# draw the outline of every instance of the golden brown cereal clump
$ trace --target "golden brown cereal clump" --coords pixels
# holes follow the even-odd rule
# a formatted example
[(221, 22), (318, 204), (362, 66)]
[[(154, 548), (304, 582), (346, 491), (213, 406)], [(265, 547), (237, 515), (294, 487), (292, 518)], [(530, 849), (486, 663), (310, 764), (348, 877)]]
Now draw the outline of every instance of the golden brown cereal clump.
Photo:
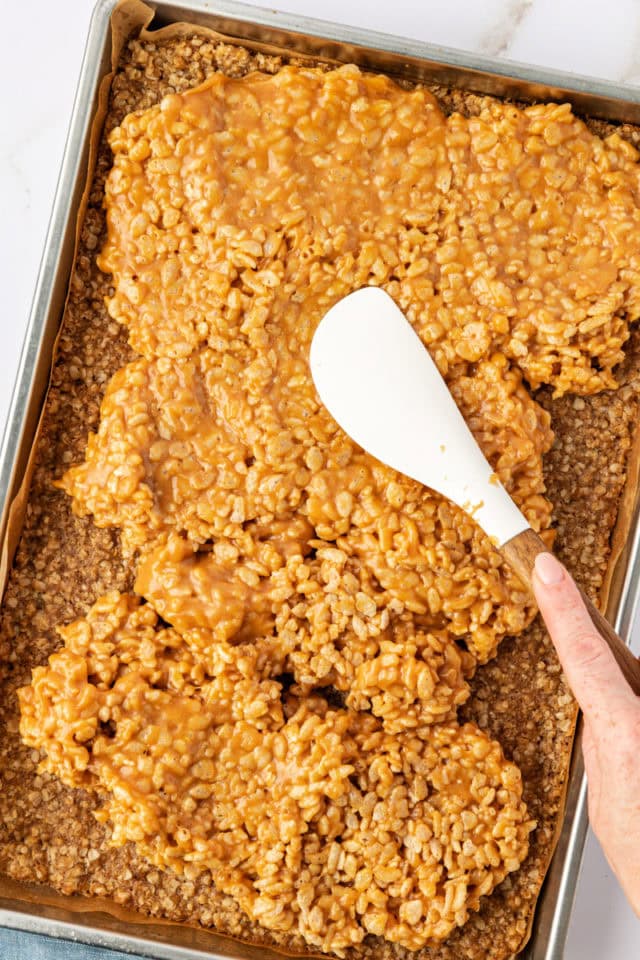
[(469, 691), (465, 678), (473, 673), (477, 657), (457, 647), (446, 630), (421, 632), (410, 615), (400, 615), (401, 605), (384, 599), (361, 568), (333, 545), (318, 546), (315, 559), (306, 562), (300, 553), (293, 553), (272, 576), (261, 579), (248, 562), (223, 564), (212, 554), (197, 555), (181, 538), (171, 537), (168, 542), (150, 552), (140, 565), (135, 587), (164, 619), (172, 624), (205, 666), (217, 655), (217, 643), (230, 641), (236, 643), (268, 635), (280, 653), (274, 675), (284, 666), (293, 675), (300, 691), (329, 685), (347, 694), (346, 704), (356, 709), (369, 709), (384, 720), (385, 729), (413, 728), (454, 717), (456, 708), (467, 699)]
[(206, 345), (225, 354), (231, 344), (249, 363), (268, 350), (274, 321), (297, 333), (293, 344), (284, 335), (279, 350), (297, 354), (297, 371), (305, 371), (299, 347), (311, 336), (315, 319), (343, 293), (367, 283), (383, 284), (403, 307), (447, 376), (500, 350), (520, 367), (532, 387), (549, 382), (559, 392), (591, 392), (616, 385), (611, 373), (639, 310), (637, 169), (635, 148), (615, 134), (603, 142), (573, 116), (569, 105), (537, 105), (523, 110), (496, 102), (476, 117), (445, 116), (425, 89), (402, 90), (386, 77), (361, 74), (354, 65), (328, 72), (289, 67), (272, 76), (255, 74), (237, 81), (216, 73), (196, 90), (166, 97), (156, 108), (128, 116), (109, 138), (116, 161), (107, 185), (109, 236), (100, 265), (116, 279), (111, 314), (129, 327), (133, 347), (146, 356), (186, 356)]
[[(289, 406), (299, 403), (302, 411), (280, 411), (266, 391), (264, 378), (254, 381), (254, 371), (206, 349), (196, 359), (135, 361), (114, 376), (102, 404), (99, 431), (90, 437), (85, 463), (69, 471), (62, 482), (80, 512), (91, 512), (97, 524), (120, 526), (126, 549), (153, 553), (144, 562), (145, 572), (154, 566), (153, 582), (161, 585), (162, 602), (188, 595), (190, 619), (204, 609), (202, 624), (214, 628), (212, 604), (223, 580), (227, 583), (219, 610), (226, 617), (230, 592), (245, 594), (247, 605), (257, 590), (263, 610), (296, 593), (302, 558), (335, 540), (338, 550), (324, 554), (324, 563), (310, 565), (326, 581), (316, 590), (336, 592), (346, 558), (353, 558), (353, 573), (365, 593), (364, 580), (378, 584), (365, 607), (386, 608), (392, 601), (454, 637), (469, 636), (469, 645), (481, 663), (491, 657), (502, 635), (521, 632), (532, 616), (532, 603), (489, 540), (462, 510), (363, 453), (342, 433), (318, 401), (307, 369)], [(509, 370), (505, 361), (495, 358), (478, 365), (480, 375), (459, 377), (454, 392), (498, 474), (536, 529), (546, 529), (550, 521), (550, 505), (543, 495), (541, 455), (550, 443), (549, 417), (528, 395), (517, 372)], [(171, 568), (163, 571), (167, 550), (154, 548), (179, 532), (184, 545), (172, 550)], [(159, 602), (157, 590), (146, 584), (146, 574), (138, 588), (147, 599)], [(193, 560), (193, 548), (214, 543), (212, 552)], [(173, 570), (179, 551), (189, 560), (182, 574)], [(244, 575), (249, 591), (240, 581), (239, 560), (245, 560)], [(360, 632), (369, 633), (371, 614), (363, 618)], [(163, 610), (163, 615), (179, 629), (185, 628)], [(191, 583), (187, 594), (179, 581)]]
[(65, 646), (34, 672), (31, 686), (21, 689), (21, 734), (28, 745), (46, 750), (42, 768), (107, 798), (97, 817), (113, 823), (112, 844), (134, 841), (152, 863), (181, 873), (187, 864), (214, 873), (218, 890), (232, 894), (249, 914), (270, 930), (299, 931), (311, 946), (339, 953), (371, 932), (413, 949), (446, 936), (526, 855), (532, 823), (527, 819), (519, 770), (503, 758), (500, 747), (474, 725), (433, 725), (424, 737), (385, 733), (374, 718), (330, 707), (319, 698), (281, 703), (281, 684), (261, 676), (270, 656), (261, 645), (218, 645), (210, 674), (204, 672), (173, 629), (158, 629), (156, 613), (136, 598), (112, 592), (97, 602), (86, 617), (60, 630)]

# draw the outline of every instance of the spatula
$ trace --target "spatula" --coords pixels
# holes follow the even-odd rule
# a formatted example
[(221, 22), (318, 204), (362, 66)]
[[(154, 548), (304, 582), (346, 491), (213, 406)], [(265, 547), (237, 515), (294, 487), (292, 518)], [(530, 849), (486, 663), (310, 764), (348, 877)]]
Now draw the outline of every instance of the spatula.
[[(549, 549), (534, 531), (497, 478), (470, 431), (428, 351), (391, 297), (378, 287), (365, 287), (343, 298), (328, 311), (317, 328), (310, 350), (311, 373), (321, 400), (344, 431), (376, 459), (440, 493), (468, 512), (491, 538), (526, 586), (530, 588), (535, 555)], [(592, 620), (609, 645), (629, 684), (640, 695), (640, 664), (589, 599), (582, 594)]]

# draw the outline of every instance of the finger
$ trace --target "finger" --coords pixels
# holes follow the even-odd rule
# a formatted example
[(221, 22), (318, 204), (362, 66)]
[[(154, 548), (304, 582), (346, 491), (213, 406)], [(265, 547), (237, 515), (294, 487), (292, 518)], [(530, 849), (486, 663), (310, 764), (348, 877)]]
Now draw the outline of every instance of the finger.
[(609, 718), (609, 722), (623, 705), (628, 705), (630, 698), (636, 699), (607, 644), (593, 624), (576, 586), (569, 574), (553, 555), (542, 552), (536, 559), (532, 580), (537, 602), (569, 683), (585, 715), (592, 721)]

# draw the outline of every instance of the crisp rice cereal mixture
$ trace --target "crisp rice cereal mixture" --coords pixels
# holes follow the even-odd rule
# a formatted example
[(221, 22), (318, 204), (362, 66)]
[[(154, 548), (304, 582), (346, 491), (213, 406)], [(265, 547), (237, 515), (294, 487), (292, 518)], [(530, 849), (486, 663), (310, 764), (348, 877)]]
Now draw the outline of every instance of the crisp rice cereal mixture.
[[(564, 105), (517, 106), (448, 92), (405, 88), (351, 66), (327, 71), (193, 38), (189, 40), (131, 42), (114, 86), (107, 126), (112, 155), (102, 148), (66, 316), (25, 530), (7, 593), (1, 638), (7, 647), (7, 691), (19, 690), (21, 747), (13, 692), (2, 745), (6, 803), (27, 776), (29, 816), (22, 819), (0, 802), (0, 866), (12, 876), (117, 900), (150, 913), (293, 949), (386, 958), (427, 947), (424, 957), (504, 960), (521, 946), (553, 842), (576, 710), (530, 598), (481, 530), (457, 507), (369, 457), (344, 435), (321, 405), (310, 378), (307, 353), (316, 325), (335, 300), (364, 285), (381, 285), (400, 305), (427, 346), (495, 471), (528, 518), (595, 595), (602, 582), (637, 409), (637, 348), (630, 326), (640, 313), (640, 175), (632, 130), (591, 130)], [(64, 833), (36, 808), (41, 797), (50, 809), (73, 811)], [(106, 173), (107, 237), (100, 210)]]

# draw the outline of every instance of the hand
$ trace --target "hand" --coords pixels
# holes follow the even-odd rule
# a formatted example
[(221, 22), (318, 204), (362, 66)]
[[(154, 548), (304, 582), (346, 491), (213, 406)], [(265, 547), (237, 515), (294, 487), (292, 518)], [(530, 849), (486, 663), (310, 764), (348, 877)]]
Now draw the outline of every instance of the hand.
[(588, 808), (590, 822), (607, 858), (633, 909), (640, 917), (640, 700), (629, 687), (605, 641), (596, 630), (569, 573), (551, 554), (543, 553), (536, 558), (533, 579), (534, 592), (541, 612), (569, 683), (584, 715), (583, 752), (588, 784)]

